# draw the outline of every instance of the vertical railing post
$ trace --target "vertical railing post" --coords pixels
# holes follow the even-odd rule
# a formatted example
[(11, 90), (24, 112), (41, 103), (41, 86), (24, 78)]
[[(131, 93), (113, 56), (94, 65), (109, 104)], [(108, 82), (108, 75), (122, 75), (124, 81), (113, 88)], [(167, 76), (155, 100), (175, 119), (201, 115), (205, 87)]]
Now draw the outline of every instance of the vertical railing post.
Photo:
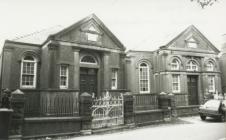
[(12, 138), (18, 139), (22, 139), (22, 129), (24, 117), (24, 112), (25, 98), (24, 93), (18, 89), (13, 92), (12, 93), (11, 103), (13, 111), (12, 118), (11, 126), (10, 130), (10, 134)]
[(89, 94), (85, 92), (80, 95), (79, 104), (79, 112), (81, 119), (82, 117), (81, 124), (81, 128), (80, 133), (84, 135), (91, 134), (91, 130), (92, 116), (92, 109), (91, 111), (92, 103), (92, 96)]
[(128, 92), (129, 93), (124, 94), (123, 98), (124, 114), (124, 124), (129, 126), (131, 127), (135, 127), (134, 118), (134, 107), (133, 102), (134, 104), (134, 99), (132, 94)]

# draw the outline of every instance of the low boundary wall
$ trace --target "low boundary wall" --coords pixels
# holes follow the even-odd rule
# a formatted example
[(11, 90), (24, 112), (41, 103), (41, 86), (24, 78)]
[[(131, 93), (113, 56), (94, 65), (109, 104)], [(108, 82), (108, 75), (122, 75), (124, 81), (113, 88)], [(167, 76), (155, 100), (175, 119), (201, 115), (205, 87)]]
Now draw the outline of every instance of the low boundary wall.
[(81, 126), (81, 122), (83, 118), (79, 117), (39, 117), (35, 118), (25, 118), (24, 120), (23, 131), (23, 139), (30, 138), (45, 137), (50, 136), (69, 135), (80, 134)]

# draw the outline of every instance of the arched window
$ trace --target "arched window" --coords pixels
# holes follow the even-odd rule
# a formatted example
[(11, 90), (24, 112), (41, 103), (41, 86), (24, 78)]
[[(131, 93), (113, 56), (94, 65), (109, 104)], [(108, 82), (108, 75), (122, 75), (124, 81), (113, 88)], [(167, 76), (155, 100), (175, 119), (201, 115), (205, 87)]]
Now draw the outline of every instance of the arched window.
[(83, 57), (82, 56), (81, 63), (93, 64), (97, 64), (96, 60), (93, 56), (87, 55)]
[(173, 59), (171, 63), (171, 70), (179, 70), (179, 66), (180, 64), (178, 60), (179, 59)]
[(36, 83), (37, 67), (37, 59), (31, 55), (27, 55), (23, 57), (21, 63), (21, 77), (20, 84), (21, 88), (34, 88), (36, 87)]
[(198, 67), (197, 63), (193, 60), (191, 60), (187, 63), (186, 68), (186, 70), (191, 71), (198, 71)]
[(149, 68), (148, 64), (147, 64), (143, 62), (141, 64), (140, 62), (139, 69), (139, 85), (140, 93), (148, 93), (150, 92), (150, 88), (149, 75)]
[(207, 71), (214, 71), (214, 63), (210, 61), (209, 61), (206, 66)]

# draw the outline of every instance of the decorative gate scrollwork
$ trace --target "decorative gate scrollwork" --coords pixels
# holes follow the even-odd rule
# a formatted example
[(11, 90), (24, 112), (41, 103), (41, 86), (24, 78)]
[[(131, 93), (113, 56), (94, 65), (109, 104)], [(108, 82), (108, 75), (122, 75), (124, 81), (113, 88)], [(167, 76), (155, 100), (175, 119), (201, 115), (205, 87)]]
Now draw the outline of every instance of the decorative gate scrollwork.
[(110, 92), (106, 92), (105, 96), (93, 99), (92, 112), (92, 118), (93, 116), (92, 123), (92, 128), (94, 129), (107, 127), (119, 125), (124, 124), (123, 112), (123, 97), (122, 95), (117, 97), (113, 97), (108, 93)]

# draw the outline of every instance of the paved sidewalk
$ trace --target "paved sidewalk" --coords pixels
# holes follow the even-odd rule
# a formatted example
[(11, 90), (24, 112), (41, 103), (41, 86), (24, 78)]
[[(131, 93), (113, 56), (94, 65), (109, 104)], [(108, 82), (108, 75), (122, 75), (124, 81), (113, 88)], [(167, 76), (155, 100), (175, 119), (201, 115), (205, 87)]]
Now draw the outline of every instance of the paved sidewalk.
[(174, 121), (170, 123), (150, 125), (151, 126), (140, 127), (130, 130), (123, 131), (119, 132), (104, 134), (93, 135), (87, 136), (83, 136), (71, 138), (68, 140), (122, 140), (151, 140), (149, 139), (156, 140), (209, 140), (223, 140), (226, 136), (226, 123), (218, 122), (215, 121), (210, 119), (206, 121), (201, 121), (198, 115), (193, 117), (184, 117)]

